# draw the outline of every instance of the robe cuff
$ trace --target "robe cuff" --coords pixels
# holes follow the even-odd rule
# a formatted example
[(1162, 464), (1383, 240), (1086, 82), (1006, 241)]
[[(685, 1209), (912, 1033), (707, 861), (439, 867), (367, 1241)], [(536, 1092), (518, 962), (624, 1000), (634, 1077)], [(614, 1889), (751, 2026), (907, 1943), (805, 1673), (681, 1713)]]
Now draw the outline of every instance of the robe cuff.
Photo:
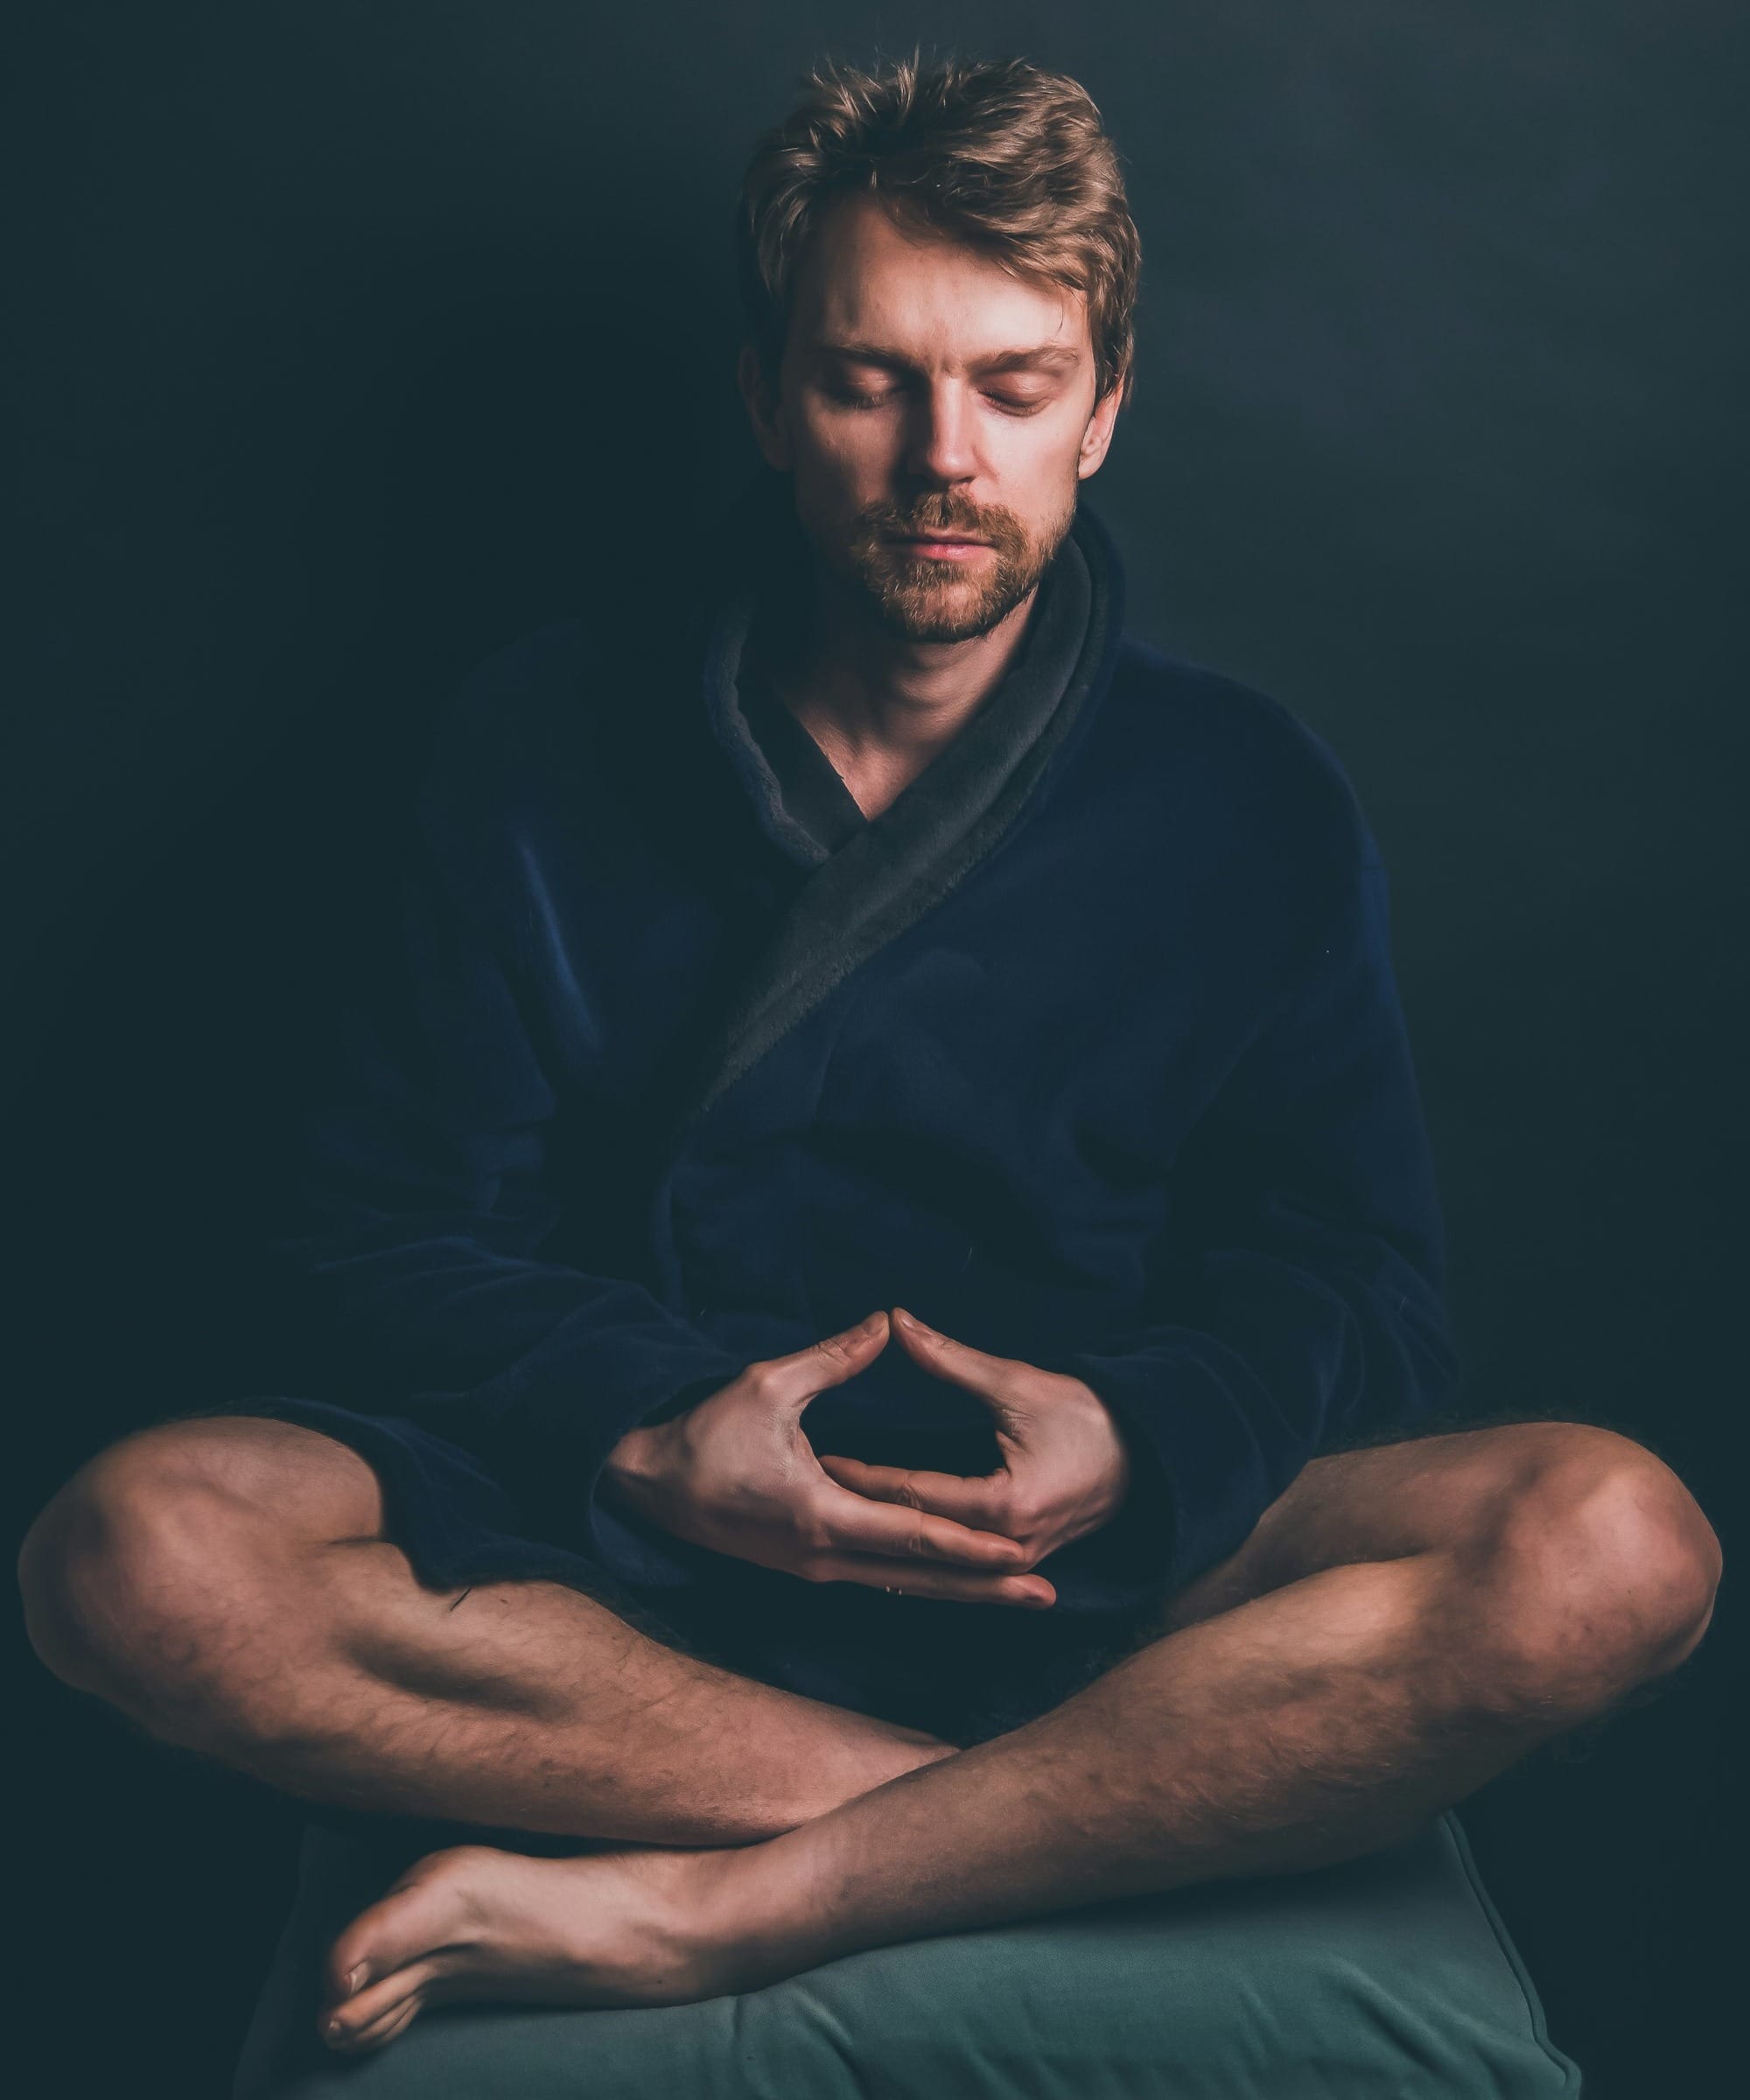
[(1036, 1570), (1052, 1582), (1057, 1592), (1056, 1612), (1063, 1615), (1145, 1610), (1168, 1595), (1178, 1525), (1175, 1493), (1162, 1452), (1113, 1381), (1110, 1396), (1086, 1368), (1100, 1361), (1091, 1357), (1053, 1356), (1047, 1368), (1083, 1380), (1106, 1404), (1130, 1457), (1130, 1479), (1124, 1500), (1116, 1513), (1097, 1529), (1047, 1556)]
[[(691, 1586), (701, 1572), (702, 1550), (627, 1508), (606, 1504), (601, 1497), (602, 1467), (598, 1468), (590, 1483), (586, 1517), (591, 1544), (597, 1557), (620, 1580), (654, 1589), (679, 1590)], [(710, 1396), (731, 1380), (713, 1374), (689, 1382), (626, 1427), (644, 1426), (670, 1420)]]
[(710, 1396), (753, 1362), (798, 1351), (817, 1338), (811, 1330), (774, 1315), (711, 1310), (698, 1312), (689, 1329), (720, 1368), (692, 1377), (650, 1402), (620, 1424), (589, 1475), (585, 1520), (592, 1550), (618, 1578), (645, 1586), (674, 1591), (688, 1588), (721, 1567), (723, 1557), (671, 1533), (630, 1509), (606, 1505), (599, 1491), (603, 1467), (614, 1443), (631, 1428), (667, 1422)]
[(1127, 1435), (1140, 1480), (1132, 1480), (1132, 1498), (1142, 1493), (1134, 1514), (1128, 1502), (1116, 1523), (1131, 1518), (1141, 1534), (1132, 1550), (1146, 1554), (1153, 1578), (1166, 1595), (1181, 1589), (1240, 1547), (1273, 1497), (1256, 1436), (1242, 1410), (1208, 1367), (1189, 1355), (1168, 1360), (1158, 1350), (1132, 1355), (1072, 1354), (1060, 1359), (1057, 1367), (1083, 1380), (1106, 1404)]
[(468, 1411), (494, 1424), (482, 1440), (495, 1447), (485, 1454), (512, 1486), (518, 1502), (542, 1536), (578, 1539), (581, 1550), (630, 1580), (649, 1579), (638, 1565), (625, 1560), (624, 1525), (604, 1530), (598, 1497), (602, 1473), (612, 1450), (630, 1429), (682, 1410), (738, 1377), (751, 1361), (687, 1322), (668, 1319), (606, 1326), (587, 1314), (577, 1323), (564, 1321), (514, 1366), (470, 1395)]

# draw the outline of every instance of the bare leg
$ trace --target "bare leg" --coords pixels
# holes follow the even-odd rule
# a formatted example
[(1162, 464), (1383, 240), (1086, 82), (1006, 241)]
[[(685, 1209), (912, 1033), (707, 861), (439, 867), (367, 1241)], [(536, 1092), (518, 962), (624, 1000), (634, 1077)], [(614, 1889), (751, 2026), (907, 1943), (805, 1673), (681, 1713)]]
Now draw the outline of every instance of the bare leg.
[(400, 1550), (383, 1540), (381, 1490), (373, 1469), (348, 1447), (303, 1427), (267, 1419), (228, 1418), (160, 1425), (99, 1454), (47, 1508), (27, 1538), (20, 1565), (31, 1634), (40, 1656), (66, 1683), (111, 1702), (161, 1740), (208, 1754), (290, 1792), (325, 1803), (496, 1827), (675, 1845), (734, 1845), (771, 1837), (922, 1763), (954, 1754), (952, 1745), (744, 1678), (645, 1636), (593, 1599), (557, 1583), (514, 1581), (445, 1594), (421, 1587)]
[(1580, 1426), (1478, 1431), (1329, 1456), (1308, 1467), (1236, 1556), (1174, 1606), (1172, 1633), (1139, 1650), (1056, 1710), (1012, 1732), (884, 1785), (806, 1825), (743, 1851), (691, 1854), (691, 1886), (678, 1878), (654, 1900), (621, 1858), (540, 1862), (476, 1849), (432, 1855), (342, 1935), (333, 1952), (326, 2032), (336, 2048), (381, 2047), (426, 2004), (459, 1996), (661, 2003), (754, 1987), (863, 1947), (1202, 1880), (1298, 1871), (1374, 1850), (1410, 1832), (1526, 1753), (1678, 1664), (1705, 1630), (1719, 1564), (1714, 1534), (1674, 1474), (1629, 1439)]

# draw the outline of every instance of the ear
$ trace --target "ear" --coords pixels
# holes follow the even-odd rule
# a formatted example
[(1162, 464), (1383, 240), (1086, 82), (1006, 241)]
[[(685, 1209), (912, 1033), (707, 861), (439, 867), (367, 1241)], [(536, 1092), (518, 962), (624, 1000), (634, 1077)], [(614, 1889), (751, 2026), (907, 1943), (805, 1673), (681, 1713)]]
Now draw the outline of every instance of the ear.
[(1080, 445), (1077, 472), (1078, 480), (1089, 478), (1100, 467), (1109, 450), (1118, 410), (1130, 388), (1130, 372), (1128, 367), (1117, 375), (1105, 395), (1097, 401), (1092, 411)]
[(758, 445), (768, 466), (787, 472), (792, 466), (789, 444), (781, 411), (752, 341), (743, 342), (737, 363), (737, 381)]

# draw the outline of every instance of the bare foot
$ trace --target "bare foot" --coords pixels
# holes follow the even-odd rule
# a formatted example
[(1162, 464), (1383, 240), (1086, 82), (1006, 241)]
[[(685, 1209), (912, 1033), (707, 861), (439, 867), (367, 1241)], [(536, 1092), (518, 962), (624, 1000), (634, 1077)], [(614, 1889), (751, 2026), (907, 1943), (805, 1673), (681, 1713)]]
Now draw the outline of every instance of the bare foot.
[(468, 1845), (429, 1854), (346, 1928), (331, 1950), (319, 2032), (331, 2048), (346, 2054), (375, 2049), (397, 2036), (424, 2008), (466, 1999), (600, 2006), (684, 2003), (738, 1988), (724, 1934), (714, 1928), (718, 1894), (738, 1852), (649, 1847), (552, 1859)]

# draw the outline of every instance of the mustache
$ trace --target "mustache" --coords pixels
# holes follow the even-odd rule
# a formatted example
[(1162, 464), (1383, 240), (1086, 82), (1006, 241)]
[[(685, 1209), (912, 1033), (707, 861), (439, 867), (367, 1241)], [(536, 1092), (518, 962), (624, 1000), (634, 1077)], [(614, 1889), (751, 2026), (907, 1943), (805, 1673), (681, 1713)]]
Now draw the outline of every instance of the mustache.
[(906, 518), (890, 514), (870, 520), (872, 530), (893, 538), (928, 536), (981, 541), (997, 547), (1010, 543), (1013, 534), (1000, 524), (963, 516), (926, 515)]

